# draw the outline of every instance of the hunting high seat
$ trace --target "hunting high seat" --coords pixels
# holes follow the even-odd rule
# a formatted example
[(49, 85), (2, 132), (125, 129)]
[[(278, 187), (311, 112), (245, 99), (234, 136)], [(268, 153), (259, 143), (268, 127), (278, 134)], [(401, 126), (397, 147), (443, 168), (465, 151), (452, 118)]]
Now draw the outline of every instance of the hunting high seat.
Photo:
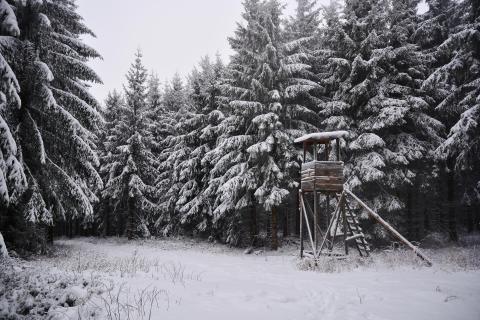
[[(304, 192), (327, 192), (338, 193), (343, 191), (344, 179), (344, 164), (340, 158), (340, 154), (341, 148), (340, 139), (347, 136), (349, 132), (343, 131), (335, 131), (333, 132), (322, 132), (309, 134), (296, 139), (294, 143), (299, 143), (303, 144), (304, 156), (301, 171), (301, 190)], [(330, 152), (332, 148), (333, 141), (335, 141), (335, 146), (336, 160), (330, 160)], [(313, 159), (307, 162), (306, 155), (309, 148), (313, 148)], [(318, 155), (319, 147), (323, 145), (324, 149), (324, 159), (320, 160)]]

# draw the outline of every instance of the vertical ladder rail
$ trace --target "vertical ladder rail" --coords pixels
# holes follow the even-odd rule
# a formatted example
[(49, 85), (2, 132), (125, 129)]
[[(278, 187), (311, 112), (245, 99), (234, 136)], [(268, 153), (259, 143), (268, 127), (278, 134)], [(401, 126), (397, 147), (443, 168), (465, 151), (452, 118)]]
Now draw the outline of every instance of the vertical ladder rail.
[[(356, 236), (360, 235), (362, 230), (361, 229), (360, 225), (354, 221), (355, 217), (356, 218), (353, 211), (350, 207), (347, 198), (345, 198), (345, 204), (348, 211), (353, 218), (353, 219), (354, 225), (356, 229), (354, 230), (351, 225), (348, 221), (348, 216), (346, 217), (347, 221), (346, 225), (348, 230), (344, 230), (344, 233), (350, 232), (351, 236)], [(368, 246), (367, 248), (368, 244), (365, 240), (363, 235), (360, 238), (355, 240), (355, 246), (361, 257), (365, 256), (362, 252), (362, 250), (359, 245), (358, 240), (361, 240), (361, 243), (365, 252), (366, 257), (367, 256), (369, 255), (368, 250), (369, 252)], [(339, 197), (337, 196), (336, 198), (338, 202), (339, 201)], [(357, 230), (360, 233), (356, 233)]]
[[(369, 256), (369, 251), (367, 247), (368, 244), (366, 242), (363, 236), (360, 238), (355, 240), (355, 245), (361, 257), (365, 256), (364, 255), (361, 250), (360, 245), (357, 240), (361, 240), (361, 243), (366, 256)], [(350, 207), (348, 203), (348, 201), (346, 201), (346, 205), (347, 209), (350, 213), (355, 224), (355, 227), (359, 230), (357, 231), (362, 232), (360, 225), (355, 222), (356, 217), (353, 211)], [(348, 227), (352, 235), (356, 235), (350, 224), (348, 224)]]

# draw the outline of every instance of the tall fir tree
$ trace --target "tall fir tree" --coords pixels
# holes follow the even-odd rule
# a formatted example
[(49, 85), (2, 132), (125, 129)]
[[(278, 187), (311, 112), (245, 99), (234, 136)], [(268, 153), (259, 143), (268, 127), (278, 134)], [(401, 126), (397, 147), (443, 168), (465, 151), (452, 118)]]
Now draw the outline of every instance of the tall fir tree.
[[(105, 125), (98, 129), (98, 151), (100, 159), (100, 173), (105, 186), (109, 179), (108, 160), (112, 153), (117, 152), (115, 144), (112, 144), (112, 134), (118, 122), (118, 118), (121, 113), (125, 103), (123, 97), (117, 90), (108, 93), (102, 113)], [(125, 208), (113, 205), (112, 199), (104, 196), (100, 193), (101, 200), (97, 212), (97, 216), (98, 226), (97, 231), (104, 236), (108, 236), (113, 234), (122, 235), (124, 226), (124, 214)]]
[[(469, 230), (474, 229), (475, 221), (480, 221), (475, 215), (480, 205), (480, 178), (478, 165), (480, 158), (480, 111), (479, 107), (480, 99), (480, 29), (479, 6), (477, 1), (466, 0), (459, 3), (450, 1), (434, 2), (429, 2), (430, 8), (422, 27), (418, 32), (419, 41), (425, 48), (432, 60), (432, 72), (423, 85), (424, 90), (430, 93), (435, 101), (438, 118), (444, 123), (448, 133), (447, 138), (435, 152), (445, 167), (445, 177), (447, 200), (446, 206), (447, 212), (448, 231), (452, 240), (458, 240), (457, 227), (458, 214), (456, 208), (461, 208), (465, 211)], [(429, 30), (428, 27), (438, 23), (437, 29)], [(431, 42), (423, 42), (422, 38), (431, 39)]]
[(215, 63), (212, 63), (209, 57), (204, 57), (200, 63), (199, 69), (195, 69), (192, 73), (189, 80), (190, 96), (193, 111), (188, 113), (180, 124), (184, 133), (177, 135), (175, 142), (178, 147), (176, 162), (171, 176), (172, 182), (179, 191), (175, 198), (175, 219), (170, 219), (169, 224), (176, 224), (181, 225), (183, 229), (193, 230), (197, 232), (204, 233), (211, 230), (212, 205), (211, 197), (205, 192), (209, 181), (209, 174), (213, 164), (209, 163), (205, 157), (215, 146), (218, 134), (218, 125), (224, 116), (221, 110), (220, 86), (225, 68), (218, 56)]
[[(304, 106), (298, 104), (300, 95), (306, 95), (320, 86), (308, 79), (310, 66), (301, 62), (302, 56), (293, 52), (302, 41), (285, 42), (285, 36), (281, 24), (281, 14), (283, 7), (278, 1), (252, 1), (244, 1), (245, 11), (243, 15), (246, 25), (239, 25), (234, 37), (229, 40), (235, 53), (231, 60), (224, 90), (230, 100), (228, 116), (221, 124), (222, 131), (217, 148), (207, 155), (211, 162), (216, 164), (212, 171), (212, 179), (209, 192), (218, 194), (214, 212), (214, 221), (224, 227), (228, 241), (234, 243), (241, 240), (241, 226), (248, 223), (250, 231), (250, 240), (253, 244), (258, 234), (258, 222), (265, 221), (264, 225), (269, 234), (272, 248), (278, 248), (278, 208), (297, 184), (290, 173), (298, 169), (297, 155), (293, 147), (293, 133), (286, 128), (285, 123), (289, 123), (291, 130), (295, 129), (297, 133), (314, 128), (303, 116), (312, 112)], [(266, 217), (259, 216), (257, 211), (265, 211)], [(315, 119), (315, 112), (310, 120)]]
[(9, 121), (17, 128), (16, 135), (17, 143), (28, 184), (28, 188), (16, 205), (9, 208), (10, 215), (24, 217), (29, 224), (51, 225), (55, 219), (75, 219), (80, 222), (90, 221), (93, 216), (93, 203), (98, 201), (94, 191), (102, 188), (102, 182), (95, 168), (98, 164), (98, 158), (95, 151), (94, 136), (91, 132), (101, 120), (98, 110), (99, 105), (88, 91), (88, 82), (101, 82), (95, 72), (86, 65), (87, 59), (100, 57), (98, 53), (80, 40), (80, 36), (84, 34), (94, 35), (84, 24), (77, 12), (75, 2), (71, 0), (61, 0), (53, 2), (28, 0), (14, 2), (20, 32), (19, 41), (15, 42), (12, 59), (10, 64), (17, 77), (20, 88), (21, 108), (14, 112)]
[[(391, 10), (388, 2), (380, 0), (364, 1), (351, 0), (345, 3), (345, 20), (341, 22), (331, 6), (325, 30), (327, 47), (326, 72), (322, 75), (325, 86), (334, 92), (330, 101), (323, 105), (322, 115), (325, 129), (344, 129), (350, 132), (350, 142), (346, 147), (348, 186), (371, 203), (372, 207), (398, 226), (403, 226), (414, 215), (412, 207), (413, 189), (418, 188), (422, 179), (419, 175), (432, 165), (431, 151), (441, 142), (442, 124), (432, 117), (432, 108), (420, 87), (423, 80), (428, 74), (426, 63), (411, 40), (416, 28), (416, 1), (396, 1)], [(375, 228), (376, 235), (383, 238), (384, 234), (380, 228)]]
[(0, 154), (0, 240), (2, 248), (2, 254), (6, 250), (1, 232), (6, 229), (9, 223), (8, 218), (5, 214), (9, 205), (16, 202), (25, 190), (27, 183), (14, 135), (15, 131), (9, 125), (9, 119), (21, 106), (21, 101), (19, 95), (20, 86), (16, 77), (7, 60), (11, 60), (14, 46), (14, 38), (19, 36), (20, 32), (15, 14), (11, 6), (4, 0), (0, 0), (0, 15), (2, 19), (0, 22), (0, 34), (3, 40), (0, 46)]
[(173, 77), (171, 81), (166, 83), (165, 86), (163, 98), (163, 104), (169, 111), (174, 112), (182, 112), (188, 105), (187, 101), (188, 99), (187, 91), (185, 87), (184, 83), (180, 75), (177, 72)]
[(283, 121), (287, 129), (291, 131), (294, 136), (298, 136), (310, 132), (317, 131), (320, 118), (318, 117), (319, 107), (323, 101), (324, 97), (324, 88), (319, 85), (319, 80), (317, 66), (318, 66), (319, 42), (320, 10), (317, 6), (317, 2), (310, 0), (297, 0), (296, 14), (286, 23), (285, 29), (282, 33), (281, 60), (283, 67), (282, 72), (283, 82), (286, 82), (286, 86), (291, 85), (288, 89), (286, 100), (286, 116)]
[(109, 171), (108, 181), (103, 196), (112, 200), (113, 208), (126, 208), (126, 219), (125, 234), (130, 239), (138, 236), (147, 238), (150, 234), (150, 226), (157, 207), (153, 201), (156, 197), (156, 189), (152, 186), (157, 173), (156, 168), (158, 164), (151, 150), (153, 140), (149, 131), (146, 100), (147, 96), (146, 90), (147, 72), (142, 63), (142, 53), (138, 51), (127, 75), (127, 85), (125, 89), (125, 104), (117, 118), (115, 126), (110, 134), (108, 147), (111, 151), (105, 159), (106, 163), (104, 169)]
[(5, 57), (12, 59), (12, 50), (15, 45), (13, 37), (18, 37), (20, 33), (16, 17), (11, 6), (4, 0), (0, 0), (0, 14), (2, 17), (0, 24), (0, 33), (5, 39), (0, 47), (0, 72), (1, 76), (0, 81), (0, 208), (6, 208), (10, 203), (21, 195), (26, 185), (26, 179), (19, 158), (17, 144), (14, 138), (14, 133), (7, 122), (14, 112), (21, 107), (21, 101), (19, 95), (20, 86), (16, 77)]
[(156, 180), (156, 187), (160, 195), (159, 202), (159, 209), (155, 224), (158, 232), (164, 235), (168, 235), (178, 231), (178, 222), (176, 208), (177, 197), (182, 186), (179, 176), (174, 176), (176, 167), (188, 157), (187, 151), (181, 141), (183, 135), (187, 134), (190, 127), (185, 126), (187, 122), (192, 116), (192, 110), (191, 101), (189, 101), (187, 90), (178, 72), (165, 86), (162, 102), (163, 114), (157, 125), (162, 129), (162, 141), (159, 142), (160, 151), (158, 155), (159, 164), (159, 174)]

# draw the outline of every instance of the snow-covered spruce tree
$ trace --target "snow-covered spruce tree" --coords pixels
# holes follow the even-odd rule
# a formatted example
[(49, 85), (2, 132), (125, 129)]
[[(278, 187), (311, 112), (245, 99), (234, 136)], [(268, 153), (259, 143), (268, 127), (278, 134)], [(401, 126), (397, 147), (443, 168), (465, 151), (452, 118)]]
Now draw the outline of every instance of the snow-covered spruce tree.
[[(206, 158), (208, 162), (215, 164), (211, 171), (209, 185), (205, 192), (215, 198), (213, 216), (213, 227), (220, 237), (228, 243), (233, 245), (237, 245), (246, 240), (242, 236), (242, 224), (249, 223), (250, 241), (253, 245), (258, 237), (257, 216), (257, 202), (254, 196), (254, 190), (247, 190), (246, 175), (248, 156), (246, 150), (251, 142), (249, 136), (245, 135), (248, 124), (247, 114), (252, 119), (256, 104), (246, 102), (244, 108), (236, 107), (228, 108), (226, 112), (228, 116), (219, 124), (220, 135), (215, 149), (206, 154)], [(243, 3), (244, 9), (242, 16), (246, 25), (238, 24), (235, 36), (229, 39), (231, 47), (236, 51), (232, 58), (227, 70), (226, 80), (228, 91), (222, 89), (227, 95), (229, 100), (233, 100), (233, 86), (243, 78), (243, 85), (248, 88), (252, 81), (252, 75), (255, 67), (254, 46), (256, 42), (252, 35), (259, 32), (253, 28), (258, 28), (262, 9), (259, 1), (250, 0)], [(237, 94), (246, 96), (250, 89), (238, 89)], [(237, 203), (242, 196), (246, 201), (237, 207)], [(248, 216), (244, 211), (249, 211)]]
[[(245, 1), (243, 17), (245, 21), (245, 26), (239, 24), (235, 36), (229, 40), (235, 53), (232, 57), (224, 90), (230, 99), (229, 115), (220, 126), (223, 131), (216, 149), (207, 155), (211, 162), (216, 164), (212, 171), (212, 179), (209, 191), (218, 193), (214, 213), (214, 222), (226, 231), (227, 243), (238, 243), (242, 224), (249, 220), (251, 242), (253, 243), (258, 233), (257, 221), (266, 220), (267, 229), (271, 236), (271, 245), (274, 249), (278, 246), (277, 235), (277, 209), (297, 184), (290, 174), (292, 169), (298, 170), (297, 155), (293, 147), (292, 134), (285, 128), (284, 121), (290, 121), (293, 128), (313, 127), (299, 118), (292, 110), (295, 105), (293, 101), (299, 96), (317, 88), (316, 84), (302, 77), (308, 70), (309, 66), (298, 61), (295, 56), (288, 56), (289, 50), (299, 42), (285, 44), (281, 24), (281, 15), (282, 7), (278, 1)], [(257, 203), (266, 213), (267, 220), (257, 216)], [(299, 110), (308, 112), (307, 108), (298, 105)]]
[(149, 131), (151, 132), (153, 141), (152, 152), (156, 155), (160, 154), (162, 141), (168, 136), (171, 131), (171, 127), (176, 123), (169, 117), (169, 113), (163, 102), (163, 95), (160, 86), (160, 81), (157, 74), (151, 71), (147, 84), (147, 98), (146, 98), (148, 122), (150, 126)]
[(182, 79), (177, 72), (173, 77), (171, 81), (166, 83), (165, 85), (163, 99), (163, 103), (169, 111), (178, 112), (185, 108), (188, 104), (187, 102), (188, 98), (188, 94)]
[[(378, 86), (373, 68), (368, 63), (372, 56), (373, 50), (387, 46), (386, 21), (387, 8), (386, 4), (375, 0), (363, 1), (350, 0), (345, 2), (344, 13), (344, 19), (340, 20), (335, 4), (331, 4), (326, 11), (325, 26), (322, 31), (323, 57), (325, 64), (321, 82), (330, 93), (332, 100), (322, 105), (321, 117), (323, 117), (322, 126), (325, 130), (346, 130), (350, 132), (349, 140), (353, 143), (345, 145), (344, 150), (346, 154), (342, 157), (346, 163), (346, 171), (349, 187), (355, 192), (360, 194), (362, 198), (375, 203), (374, 209), (382, 209), (382, 190), (379, 185), (385, 177), (383, 170), (386, 166), (385, 159), (382, 153), (386, 142), (380, 137), (372, 132), (372, 128), (360, 128), (362, 120), (372, 118), (379, 113), (379, 106), (370, 107), (369, 102), (376, 94), (374, 90)], [(395, 196), (394, 203), (400, 202)], [(385, 76), (383, 71), (379, 76)]]
[(1, 231), (7, 229), (8, 217), (6, 216), (7, 208), (11, 202), (15, 202), (25, 189), (26, 185), (26, 178), (19, 157), (18, 148), (11, 129), (9, 125), (9, 119), (21, 106), (19, 94), (20, 87), (16, 76), (7, 61), (8, 58), (12, 59), (12, 50), (15, 46), (13, 37), (18, 37), (20, 33), (16, 18), (11, 6), (4, 0), (0, 0), (0, 16), (2, 17), (0, 23), (0, 34), (3, 39), (0, 45), (0, 260), (3, 256), (7, 256), (7, 252)]
[(158, 232), (164, 235), (168, 235), (178, 231), (176, 222), (178, 221), (175, 210), (175, 206), (180, 189), (182, 185), (178, 178), (173, 177), (175, 168), (184, 160), (188, 157), (187, 150), (183, 144), (181, 137), (188, 132), (189, 128), (183, 125), (192, 117), (192, 108), (188, 96), (187, 90), (184, 85), (183, 81), (179, 75), (176, 73), (172, 80), (166, 83), (162, 100), (163, 114), (156, 124), (162, 131), (162, 138), (158, 145), (160, 151), (158, 155), (159, 165), (159, 174), (156, 180), (156, 187), (160, 196), (159, 201), (159, 209), (155, 225)]
[[(297, 5), (295, 14), (286, 21), (284, 36), (286, 44), (284, 45), (283, 60), (285, 64), (303, 64), (304, 66), (295, 71), (297, 79), (301, 81), (302, 85), (308, 85), (312, 86), (312, 90), (302, 90), (289, 99), (287, 115), (287, 119), (282, 121), (290, 133), (295, 137), (303, 134), (317, 131), (320, 120), (318, 115), (319, 107), (323, 101), (325, 93), (322, 87), (318, 86), (319, 78), (317, 75), (320, 71), (319, 67), (320, 39), (319, 27), (321, 22), (320, 18), (320, 9), (316, 0), (297, 0)], [(285, 234), (289, 233), (290, 218), (288, 214), (289, 211), (294, 212), (296, 232), (299, 232), (298, 196), (298, 192), (292, 192), (285, 206), (283, 221), (283, 230)], [(298, 123), (291, 123), (293, 119), (301, 120), (312, 125), (306, 126)], [(291, 173), (295, 179), (299, 179), (300, 170), (293, 170)]]
[(396, 168), (387, 174), (387, 184), (395, 188), (404, 208), (399, 214), (400, 221), (404, 221), (407, 234), (410, 239), (420, 239), (424, 233), (424, 222), (433, 211), (426, 199), (438, 183), (438, 173), (432, 151), (443, 141), (444, 125), (434, 118), (434, 107), (431, 99), (422, 88), (422, 82), (429, 75), (428, 60), (420, 49), (414, 42), (414, 36), (419, 20), (417, 9), (419, 1), (413, 0), (392, 1), (392, 10), (389, 16), (390, 33), (389, 40), (389, 46), (385, 51), (385, 60), (387, 75), (384, 80), (385, 88), (381, 95), (388, 107), (382, 109), (379, 118), (383, 120), (385, 114), (391, 115), (391, 119), (387, 120), (381, 136), (386, 141), (386, 147), (393, 153), (385, 158)]
[[(297, 6), (295, 16), (291, 17), (287, 22), (282, 37), (283, 44), (281, 48), (281, 63), (284, 65), (282, 77), (286, 80), (288, 78), (293, 78), (289, 84), (294, 84), (298, 86), (291, 86), (287, 95), (287, 117), (283, 121), (288, 129), (298, 129), (301, 131), (294, 134), (302, 134), (308, 131), (316, 130), (319, 120), (318, 115), (319, 107), (323, 93), (322, 87), (318, 85), (317, 71), (315, 70), (318, 51), (318, 43), (320, 19), (320, 11), (315, 0), (297, 0)], [(296, 123), (290, 123), (296, 120), (301, 120), (305, 123), (309, 122), (312, 126)]]
[(109, 153), (105, 158), (105, 164), (103, 169), (109, 172), (108, 181), (102, 195), (107, 199), (111, 199), (111, 203), (114, 208), (114, 214), (121, 214), (119, 210), (126, 209), (126, 220), (125, 233), (129, 240), (137, 236), (146, 237), (150, 235), (149, 226), (155, 214), (156, 206), (152, 201), (156, 196), (155, 189), (152, 185), (157, 174), (156, 168), (158, 164), (151, 151), (151, 147), (153, 143), (148, 123), (146, 97), (146, 90), (147, 72), (142, 63), (142, 55), (139, 50), (135, 55), (135, 60), (127, 74), (127, 84), (125, 88), (125, 103), (121, 108), (114, 127), (109, 135), (108, 142)]
[[(452, 19), (448, 19), (449, 16), (455, 16), (455, 2), (452, 0), (444, 0), (440, 1), (434, 0), (427, 0), (428, 7), (428, 11), (419, 16), (419, 22), (413, 37), (414, 41), (420, 48), (424, 56), (428, 61), (429, 70), (428, 71), (429, 75), (443, 63), (439, 61), (434, 57), (436, 48), (448, 38), (450, 31), (454, 24)], [(433, 181), (430, 185), (429, 191), (425, 198), (424, 204), (432, 208), (426, 212), (425, 221), (425, 227), (428, 229), (442, 232), (448, 230), (448, 214), (446, 214), (449, 205), (447, 199), (446, 182), (449, 178), (449, 173), (442, 161), (438, 161), (432, 169), (435, 174)], [(434, 107), (438, 104), (445, 89), (439, 86), (431, 90), (424, 86), (423, 88), (430, 99), (429, 103)], [(437, 113), (435, 112), (436, 119), (439, 119)], [(426, 176), (427, 179), (432, 180), (430, 176)], [(446, 138), (446, 131), (442, 137)]]
[(151, 73), (148, 80), (147, 87), (147, 97), (146, 101), (149, 108), (154, 109), (154, 110), (160, 107), (162, 103), (162, 93), (160, 87), (160, 82), (159, 78), (157, 74), (153, 72), (151, 72)]
[(76, 12), (76, 6), (73, 0), (43, 1), (26, 1), (14, 2), (20, 32), (19, 41), (15, 42), (14, 57), (10, 63), (19, 80), (21, 107), (15, 114), (12, 121), (18, 129), (16, 133), (18, 145), (28, 182), (28, 189), (22, 196), (18, 205), (9, 209), (17, 215), (23, 216), (30, 223), (52, 224), (54, 219), (77, 219), (83, 221), (92, 217), (93, 211), (92, 205), (97, 199), (93, 191), (102, 187), (102, 182), (95, 168), (99, 163), (95, 151), (94, 136), (91, 132), (99, 122), (101, 118), (98, 113), (98, 104), (88, 91), (87, 81), (101, 82), (95, 72), (86, 65), (87, 59), (100, 57), (97, 52), (84, 44), (79, 38), (83, 34), (93, 34), (83, 23), (82, 18)]
[[(444, 30), (449, 31), (444, 41), (435, 46), (430, 50), (433, 64), (433, 72), (424, 83), (423, 87), (435, 99), (438, 118), (445, 124), (448, 132), (448, 137), (436, 151), (438, 157), (446, 166), (446, 175), (448, 218), (448, 228), (451, 240), (457, 240), (457, 217), (456, 208), (461, 208), (467, 212), (466, 218), (469, 230), (474, 229), (474, 216), (480, 205), (480, 61), (480, 28), (479, 5), (477, 1), (466, 0), (459, 3), (445, 1), (443, 11), (431, 12), (424, 24), (428, 26), (434, 21), (443, 20)], [(419, 37), (426, 34), (433, 38), (437, 35), (431, 34), (434, 30), (423, 28)], [(439, 9), (433, 5), (430, 10)]]
[[(371, 203), (372, 207), (397, 225), (405, 221), (408, 214), (413, 215), (411, 205), (412, 192), (423, 179), (418, 175), (432, 164), (430, 153), (441, 140), (442, 125), (431, 116), (432, 110), (420, 88), (423, 79), (427, 76), (426, 67), (421, 55), (410, 40), (416, 25), (416, 1), (397, 1), (390, 12), (388, 2), (382, 0), (362, 1), (351, 0), (345, 3), (344, 22), (328, 20), (326, 33), (328, 37), (324, 43), (331, 45), (327, 71), (323, 76), (327, 88), (337, 88), (331, 101), (324, 105), (321, 114), (324, 118), (323, 124), (326, 129), (344, 129), (350, 131), (351, 135), (346, 150), (348, 186)], [(383, 237), (382, 229), (376, 229), (378, 236)]]
[[(115, 143), (111, 143), (113, 138), (111, 135), (116, 126), (124, 104), (123, 96), (117, 90), (109, 92), (105, 101), (105, 106), (101, 111), (104, 121), (104, 125), (98, 129), (98, 151), (100, 159), (100, 174), (105, 185), (109, 180), (108, 160), (111, 154), (117, 152)], [(125, 222), (125, 208), (119, 207), (115, 208), (112, 204), (112, 199), (108, 197), (104, 198), (100, 191), (100, 202), (96, 214), (96, 219), (98, 222), (98, 232), (104, 236), (108, 236), (113, 234), (122, 235)]]
[(15, 15), (9, 4), (4, 0), (0, 1), (0, 15), (4, 18), (0, 23), (0, 34), (5, 38), (0, 47), (0, 152), (0, 206), (8, 206), (12, 197), (15, 199), (23, 192), (26, 182), (22, 167), (18, 159), (17, 146), (13, 135), (7, 122), (14, 111), (21, 107), (21, 103), (19, 95), (19, 84), (17, 78), (4, 56), (10, 56), (11, 59), (14, 38), (20, 34)]
[[(349, 75), (350, 69), (348, 61), (344, 58), (349, 47), (353, 45), (352, 41), (346, 33), (342, 26), (343, 20), (339, 19), (342, 7), (337, 1), (331, 0), (329, 4), (323, 7), (322, 23), (317, 40), (319, 41), (315, 64), (315, 69), (318, 73), (319, 82), (325, 90), (325, 95), (327, 101), (332, 100), (341, 85)], [(334, 121), (341, 121), (346, 119), (331, 119)], [(324, 108), (323, 104), (320, 108)]]
[(208, 56), (201, 60), (199, 68), (193, 71), (189, 80), (190, 96), (192, 111), (185, 116), (180, 123), (183, 132), (176, 136), (175, 144), (181, 147), (174, 153), (176, 161), (171, 177), (172, 182), (179, 191), (175, 198), (175, 216), (169, 221), (169, 225), (179, 225), (185, 230), (203, 233), (211, 231), (212, 209), (212, 199), (205, 191), (208, 185), (210, 174), (213, 165), (204, 156), (215, 147), (218, 134), (218, 124), (224, 118), (223, 113), (219, 110), (221, 105), (220, 86), (224, 70), (223, 64), (218, 56), (215, 63), (211, 62)]
[[(319, 31), (318, 29), (320, 25), (321, 12), (316, 0), (296, 0), (297, 5), (295, 15), (290, 17), (287, 23), (286, 28), (286, 35), (289, 40), (296, 40), (300, 39), (309, 38), (315, 35)], [(304, 47), (304, 49), (309, 49), (308, 47)]]

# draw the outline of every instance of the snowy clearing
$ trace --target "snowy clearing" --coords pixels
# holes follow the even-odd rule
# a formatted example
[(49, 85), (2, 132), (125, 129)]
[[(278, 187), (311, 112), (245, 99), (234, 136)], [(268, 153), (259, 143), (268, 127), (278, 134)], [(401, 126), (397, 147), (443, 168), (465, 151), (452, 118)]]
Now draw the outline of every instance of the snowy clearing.
[[(392, 262), (385, 261), (343, 272), (325, 273), (314, 271), (300, 271), (298, 261), (292, 248), (274, 253), (269, 252), (245, 255), (239, 250), (187, 240), (150, 241), (129, 243), (122, 239), (77, 239), (55, 241), (60, 253), (55, 256), (35, 261), (39, 268), (86, 279), (97, 279), (95, 288), (83, 289), (77, 286), (69, 289), (67, 294), (90, 298), (84, 305), (57, 309), (49, 314), (54, 319), (193, 319), (348, 319), (460, 319), (471, 320), (480, 318), (480, 270), (461, 270), (462, 262), (455, 261), (452, 268), (440, 261), (433, 269), (413, 264), (392, 269)], [(103, 296), (89, 295), (93, 292), (102, 293)], [(475, 251), (470, 256), (478, 256)]]

